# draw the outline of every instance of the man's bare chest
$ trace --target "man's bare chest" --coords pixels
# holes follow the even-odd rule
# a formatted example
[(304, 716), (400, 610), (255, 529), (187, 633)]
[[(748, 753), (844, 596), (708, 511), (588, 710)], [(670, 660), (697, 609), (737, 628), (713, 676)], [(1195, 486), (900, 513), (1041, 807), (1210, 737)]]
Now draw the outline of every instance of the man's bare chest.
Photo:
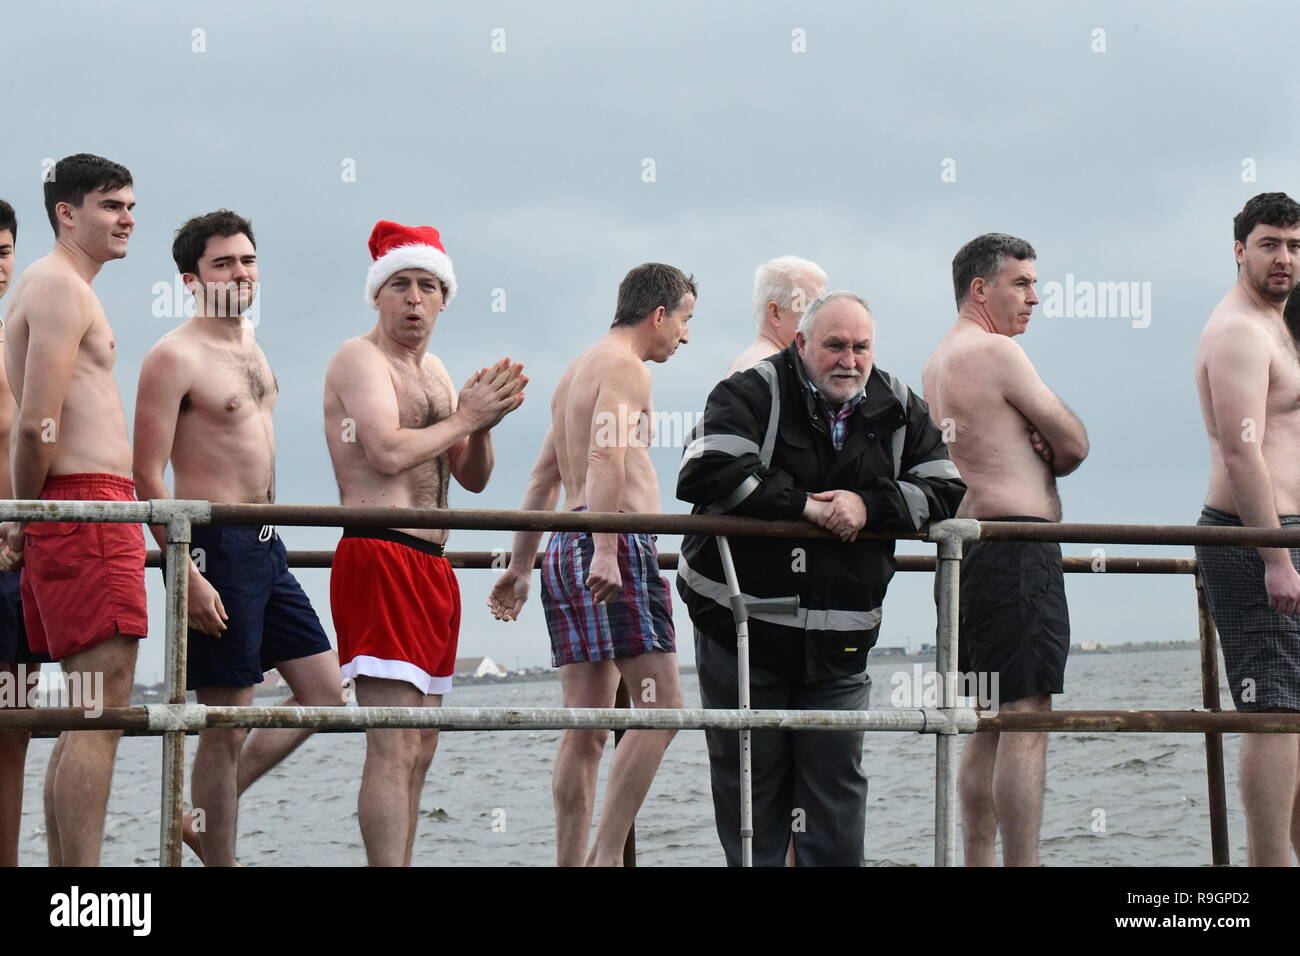
[(278, 385), (264, 355), (257, 349), (237, 352), (211, 351), (204, 354), (200, 373), (182, 405), (182, 411), (191, 410), (226, 419), (236, 419), (259, 412), (268, 412), (274, 407), (278, 392)]
[(428, 368), (417, 371), (405, 369), (392, 369), (390, 374), (399, 410), (399, 423), (402, 428), (424, 428), (446, 419), (451, 413), (451, 397), (447, 388)]
[(115, 337), (106, 317), (100, 314), (95, 319), (81, 342), (77, 361), (86, 371), (98, 373), (103, 372), (111, 373), (115, 365), (116, 351)]

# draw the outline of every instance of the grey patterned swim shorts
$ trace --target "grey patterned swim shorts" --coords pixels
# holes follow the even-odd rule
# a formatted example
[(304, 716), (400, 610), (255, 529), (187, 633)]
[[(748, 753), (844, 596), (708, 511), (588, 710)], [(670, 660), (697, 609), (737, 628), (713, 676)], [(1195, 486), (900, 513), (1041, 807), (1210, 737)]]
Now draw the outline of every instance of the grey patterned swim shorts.
[[(1208, 601), (1221, 644), (1229, 686), (1236, 709), (1243, 712), (1280, 709), (1300, 711), (1300, 616), (1284, 615), (1270, 608), (1264, 584), (1264, 564), (1256, 549), (1247, 547), (1199, 547), (1194, 548)], [(1201, 526), (1243, 526), (1238, 516), (1206, 506), (1197, 524)], [(1278, 519), (1283, 527), (1300, 527), (1300, 515), (1283, 515)], [(1300, 548), (1291, 548), (1291, 562), (1300, 570)]]

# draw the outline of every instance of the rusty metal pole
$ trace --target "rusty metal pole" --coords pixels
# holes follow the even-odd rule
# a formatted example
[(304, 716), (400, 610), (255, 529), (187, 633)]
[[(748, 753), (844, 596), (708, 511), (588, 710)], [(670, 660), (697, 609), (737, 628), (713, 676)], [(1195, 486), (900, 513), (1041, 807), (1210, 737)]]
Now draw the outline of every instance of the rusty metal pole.
[[(938, 543), (938, 578), (936, 671), (941, 675), (942, 698), (939, 702), (940, 711), (953, 718), (957, 703), (957, 680), (960, 568), (964, 541), (977, 539), (980, 534), (979, 523), (968, 519), (951, 519), (937, 524), (930, 529), (930, 538)], [(957, 777), (956, 730), (950, 727), (936, 734), (935, 815), (935, 866), (951, 867), (956, 865), (957, 826)]]
[[(1212, 864), (1216, 866), (1230, 865), (1230, 856), (1227, 821), (1226, 790), (1222, 733), (1207, 733), (1205, 737), (1207, 780), (1210, 820)], [(1200, 643), (1203, 707), (1210, 712), (1220, 712), (1220, 691), (1218, 677), (1217, 633), (1210, 613), (1201, 575), (1198, 570), (1194, 578), (1196, 593)]]
[[(166, 702), (172, 705), (186, 705), (186, 658), (189, 552), (191, 537), (191, 509), (183, 502), (154, 501), (154, 518), (165, 517), (167, 532), (165, 686)], [(177, 728), (164, 733), (160, 833), (160, 866), (179, 867), (182, 861), (182, 819), (184, 800), (185, 731), (178, 721)]]
[[(636, 867), (636, 842), (635, 819), (634, 819), (627, 836), (623, 850), (623, 867)], [(621, 677), (616, 691), (615, 708), (622, 709), (631, 709), (629, 689)], [(616, 750), (626, 731), (621, 729), (614, 732)]]

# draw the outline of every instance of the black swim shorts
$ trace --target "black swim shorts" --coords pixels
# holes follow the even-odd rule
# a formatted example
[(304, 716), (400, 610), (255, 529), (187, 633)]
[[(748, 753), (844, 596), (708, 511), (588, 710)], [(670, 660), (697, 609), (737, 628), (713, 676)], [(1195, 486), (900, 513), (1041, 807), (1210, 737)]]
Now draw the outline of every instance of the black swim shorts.
[[(993, 692), (992, 680), (996, 675), (998, 703), (1005, 703), (1044, 693), (1062, 694), (1064, 673), (1070, 641), (1069, 617), (1064, 587), (1061, 549), (1057, 543), (978, 540), (967, 546), (960, 570), (959, 671), (964, 675), (987, 674), (989, 693)], [(985, 521), (1045, 521), (1037, 517), (980, 518)]]

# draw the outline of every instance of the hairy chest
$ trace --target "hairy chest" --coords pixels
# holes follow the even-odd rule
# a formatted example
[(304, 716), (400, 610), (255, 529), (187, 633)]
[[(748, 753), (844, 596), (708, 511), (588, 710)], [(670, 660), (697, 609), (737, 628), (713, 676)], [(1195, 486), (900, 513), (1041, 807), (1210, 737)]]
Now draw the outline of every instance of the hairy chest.
[(451, 414), (451, 395), (445, 385), (433, 371), (427, 366), (417, 371), (408, 369), (391, 369), (390, 374), (399, 410), (399, 423), (402, 428), (415, 429), (427, 427), (445, 419)]
[(233, 420), (260, 412), (268, 412), (273, 409), (278, 393), (278, 384), (260, 348), (237, 352), (212, 352), (204, 355), (202, 369), (193, 386), (182, 402), (182, 411), (196, 411), (223, 419)]

